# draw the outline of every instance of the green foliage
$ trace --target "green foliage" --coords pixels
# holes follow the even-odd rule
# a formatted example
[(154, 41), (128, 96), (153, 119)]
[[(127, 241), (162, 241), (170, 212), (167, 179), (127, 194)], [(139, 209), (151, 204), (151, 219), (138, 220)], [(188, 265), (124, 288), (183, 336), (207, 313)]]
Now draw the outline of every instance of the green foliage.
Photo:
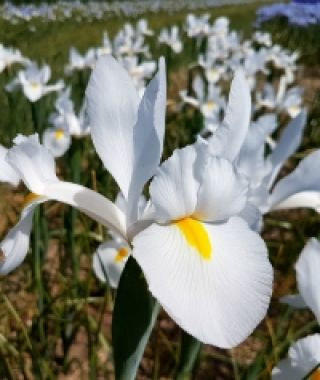
[(113, 313), (112, 334), (112, 338), (116, 380), (134, 380), (141, 360), (159, 311), (159, 304), (153, 298), (149, 292), (147, 284), (140, 268), (134, 259), (130, 257), (122, 274), (119, 285)]

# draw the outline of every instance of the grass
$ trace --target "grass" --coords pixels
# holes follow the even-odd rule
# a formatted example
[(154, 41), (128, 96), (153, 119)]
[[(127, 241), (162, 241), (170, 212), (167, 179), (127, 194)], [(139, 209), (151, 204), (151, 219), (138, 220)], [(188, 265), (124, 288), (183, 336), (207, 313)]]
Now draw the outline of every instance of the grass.
[[(0, 280), (0, 378), (9, 380), (26, 379), (112, 379), (113, 375), (110, 331), (114, 292), (96, 280), (91, 269), (91, 256), (98, 244), (106, 237), (100, 226), (79, 213), (75, 223), (69, 207), (49, 202), (41, 211), (50, 225), (38, 222), (34, 233), (42, 234), (37, 260), (42, 260), (43, 269), (41, 273), (33, 273), (33, 256), (29, 253), (25, 262), (16, 272)], [(293, 265), (307, 239), (313, 236), (319, 236), (320, 224), (318, 216), (314, 212), (304, 211), (274, 213), (266, 218), (264, 236), (268, 242), (272, 262), (276, 269), (274, 296), (268, 316), (254, 335), (236, 349), (227, 351), (206, 346), (196, 364), (194, 380), (219, 379), (268, 379), (273, 365), (284, 355), (291, 342), (301, 336), (319, 330), (310, 312), (293, 312), (277, 302), (279, 297), (295, 290)], [(6, 45), (17, 47), (30, 58), (51, 64), (55, 78), (60, 77), (67, 62), (69, 47), (75, 45), (80, 51), (101, 44), (103, 30), (108, 30), (111, 38), (125, 21), (121, 19), (106, 19), (100, 21), (75, 23), (71, 21), (51, 23), (35, 22), (35, 31), (30, 30), (30, 24), (24, 22), (14, 26), (0, 19), (0, 41)], [(139, 379), (174, 379), (181, 347), (181, 332), (162, 310), (140, 368)], [(9, 131), (29, 133), (33, 130), (31, 109), (27, 101), (17, 93), (9, 97), (2, 88), (9, 79), (7, 73), (0, 76), (1, 142), (9, 145)], [(113, 180), (105, 171), (96, 156), (90, 141), (80, 141), (81, 159), (80, 182), (114, 199), (117, 190)], [(192, 115), (187, 115), (169, 112), (167, 117), (165, 157), (175, 148), (191, 142), (199, 128), (199, 120)], [(0, 191), (1, 198), (0, 209), (1, 213), (0, 228), (2, 235), (16, 222), (22, 206), (25, 189), (21, 186), (15, 190), (1, 184)], [(232, 27), (247, 36), (251, 33), (256, 10), (261, 3), (239, 7), (231, 6), (209, 10), (213, 18), (223, 15), (230, 17)], [(300, 156), (308, 150), (319, 146), (320, 140), (318, 129), (320, 118), (317, 95), (310, 102), (311, 114)], [(186, 65), (195, 58), (187, 53), (174, 63), (169, 81), (170, 87), (169, 92), (173, 98), (186, 82)], [(181, 26), (187, 13), (169, 15), (162, 13), (146, 15), (152, 28), (158, 30), (163, 26), (175, 23)], [(59, 175), (66, 179), (72, 178), (73, 172), (71, 165), (73, 151), (57, 161)], [(47, 117), (52, 109), (55, 95), (44, 98), (40, 103), (42, 129), (47, 125)], [(75, 99), (79, 105), (84, 89), (80, 84), (80, 77), (66, 78), (76, 88)], [(275, 37), (290, 46), (289, 33), (279, 33), (274, 29)], [(152, 49), (155, 56), (159, 56), (163, 51), (153, 44)], [(290, 170), (297, 162), (296, 156), (284, 170)], [(78, 277), (73, 276), (75, 267)], [(75, 256), (79, 262), (72, 261)]]

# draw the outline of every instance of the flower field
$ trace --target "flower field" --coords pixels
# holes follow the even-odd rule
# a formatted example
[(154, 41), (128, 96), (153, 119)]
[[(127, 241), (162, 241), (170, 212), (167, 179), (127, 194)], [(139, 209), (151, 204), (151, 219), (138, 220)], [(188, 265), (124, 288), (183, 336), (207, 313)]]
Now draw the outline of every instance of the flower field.
[(317, 1), (297, 1), (287, 4), (205, 0), (152, 2), (147, 0), (116, 2), (57, 2), (26, 4), (0, 4), (0, 235), (0, 378), (5, 380), (36, 379), (186, 380), (233, 379), (320, 380), (320, 242), (319, 225), (320, 197), (320, 80)]

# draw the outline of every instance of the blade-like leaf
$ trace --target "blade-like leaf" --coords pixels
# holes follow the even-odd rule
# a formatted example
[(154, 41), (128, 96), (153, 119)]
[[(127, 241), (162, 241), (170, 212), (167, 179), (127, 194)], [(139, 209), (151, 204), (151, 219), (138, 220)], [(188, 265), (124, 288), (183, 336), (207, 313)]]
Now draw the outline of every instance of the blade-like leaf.
[(202, 346), (202, 343), (190, 335), (185, 332), (183, 332), (181, 343), (181, 351), (179, 361), (178, 372), (175, 380), (189, 380), (192, 378), (192, 374), (198, 357)]
[(159, 311), (159, 305), (150, 294), (146, 281), (140, 268), (134, 259), (130, 257), (123, 272), (120, 280), (113, 314), (112, 333), (113, 349), (116, 380), (134, 380), (136, 377), (137, 370)]

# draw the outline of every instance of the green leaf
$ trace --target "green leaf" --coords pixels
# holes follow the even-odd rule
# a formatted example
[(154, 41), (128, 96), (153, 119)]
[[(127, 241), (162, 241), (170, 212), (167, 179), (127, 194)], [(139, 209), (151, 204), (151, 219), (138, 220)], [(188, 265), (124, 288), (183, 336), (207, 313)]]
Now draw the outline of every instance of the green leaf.
[(202, 346), (202, 343), (198, 341), (198, 340), (187, 333), (183, 332), (181, 343), (181, 349), (179, 362), (178, 371), (176, 378), (176, 380), (190, 380), (192, 377), (192, 373), (198, 357)]
[(116, 380), (134, 380), (147, 343), (158, 314), (160, 306), (150, 294), (146, 281), (140, 268), (134, 259), (130, 257), (122, 274), (119, 285), (113, 313), (112, 334), (115, 375)]

